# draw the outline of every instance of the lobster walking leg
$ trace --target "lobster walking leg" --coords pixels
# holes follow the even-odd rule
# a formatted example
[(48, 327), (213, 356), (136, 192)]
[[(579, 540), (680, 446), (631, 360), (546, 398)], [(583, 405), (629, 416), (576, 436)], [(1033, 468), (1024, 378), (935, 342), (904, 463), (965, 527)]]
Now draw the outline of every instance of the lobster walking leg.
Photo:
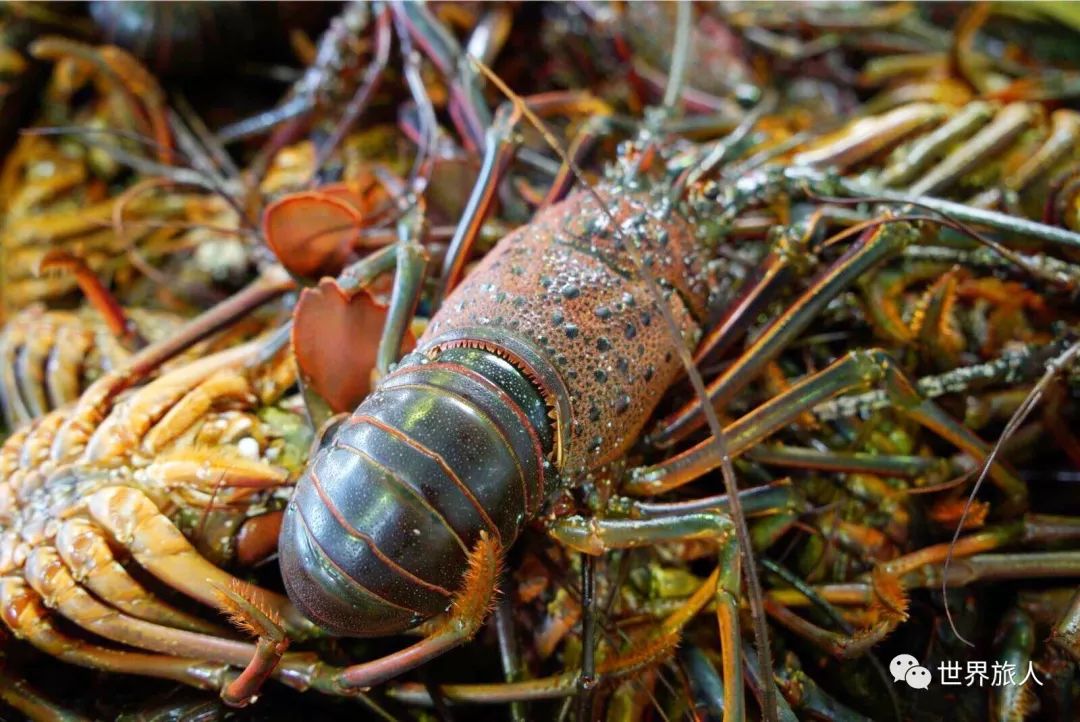
[(878, 116), (864, 119), (851, 125), (837, 134), (826, 137), (794, 156), (793, 160), (796, 165), (822, 168), (831, 167), (846, 169), (859, 163), (913, 133), (939, 121), (945, 114), (944, 107), (930, 103), (910, 103)]
[[(175, 411), (181, 418), (189, 412), (182, 406), (172, 407), (210, 380), (238, 369), (253, 357), (257, 349), (256, 344), (246, 344), (204, 358), (163, 375), (139, 389), (123, 402), (123, 413), (111, 414), (103, 420), (86, 442), (85, 449), (81, 446), (66, 447), (64, 432), (78, 422), (79, 405), (58, 434), (53, 447), (53, 458), (59, 462), (74, 451), (83, 451), (81, 460), (90, 462), (122, 456), (132, 446), (163, 435), (168, 437), (169, 423), (158, 427), (157, 423)], [(205, 402), (205, 394), (196, 394), (204, 399), (192, 398), (190, 402), (197, 406)], [(87, 410), (97, 415), (101, 413), (100, 409)]]
[(491, 112), (482, 94), (480, 79), (474, 68), (453, 36), (428, 10), (423, 4), (410, 2), (393, 2), (392, 10), (401, 20), (414, 40), (450, 82), (451, 90), (451, 114), (459, 133), (471, 148), (478, 149), (483, 145), (485, 129), (491, 126)]
[[(62, 412), (56, 411), (46, 416), (27, 428), (25, 436), (20, 439), (22, 453), (13, 456), (3, 488), (3, 497), (0, 503), (0, 518), (10, 523), (20, 505), (25, 504), (44, 483), (48, 469), (47, 461), (49, 444), (61, 424)], [(3, 534), (4, 538), (17, 533), (9, 528)], [(6, 573), (6, 569), (0, 568), (0, 573)]]
[[(524, 678), (521, 654), (513, 625), (511, 601), (509, 595), (503, 594), (497, 599), (493, 618), (499, 641), (500, 654), (504, 675), (507, 682), (514, 682)], [(510, 708), (510, 714), (512, 722), (524, 722), (527, 718), (527, 706), (522, 702), (512, 702)]]
[(581, 560), (581, 572), (582, 640), (583, 644), (581, 673), (578, 683), (577, 706), (577, 719), (582, 722), (593, 719), (593, 707), (595, 699), (595, 676), (596, 670), (595, 661), (596, 629), (596, 591), (595, 584), (596, 560), (594, 555), (583, 554)]
[(427, 254), (423, 247), (412, 238), (407, 237), (398, 242), (396, 254), (396, 269), (391, 299), (387, 317), (379, 344), (376, 362), (376, 368), (379, 373), (385, 375), (393, 364), (399, 359), (401, 348), (422, 292), (424, 276), (427, 264)]
[(236, 322), (239, 318), (293, 288), (294, 284), (281, 268), (275, 266), (236, 294), (192, 320), (175, 334), (143, 349), (123, 367), (100, 378), (83, 393), (57, 437), (52, 450), (52, 457), (55, 462), (68, 458), (84, 448), (102, 418), (102, 409), (110, 408), (110, 402), (121, 392), (134, 386), (167, 361), (199, 341)]
[[(708, 397), (715, 407), (728, 401), (763, 371), (767, 363), (775, 358), (785, 346), (809, 325), (825, 305), (866, 272), (900, 250), (913, 240), (913, 230), (908, 224), (889, 224), (865, 231), (854, 246), (812, 284), (810, 288), (764, 331), (736, 361), (707, 387)], [(658, 445), (667, 446), (680, 440), (704, 423), (697, 401), (688, 404), (660, 424), (649, 438)], [(740, 322), (745, 323), (746, 316), (742, 316)]]
[(1015, 137), (1025, 130), (1035, 117), (1033, 105), (1017, 103), (1005, 107), (994, 120), (909, 187), (908, 192), (913, 195), (940, 194), (947, 190), (965, 174), (984, 162), (1012, 142)]
[(157, 454), (211, 409), (215, 403), (233, 400), (246, 400), (252, 396), (252, 390), (247, 378), (241, 373), (232, 369), (222, 369), (210, 376), (186, 393), (161, 417), (160, 421), (143, 436), (141, 447), (150, 454)]
[[(1035, 624), (1030, 615), (1018, 608), (1013, 608), (1004, 615), (997, 632), (999, 642), (998, 657), (1018, 671), (1028, 669), (1032, 663), (1036, 636)], [(994, 718), (998, 720), (1021, 719), (1039, 702), (1031, 685), (1018, 685), (1004, 685), (993, 690), (992, 701)]]
[(914, 141), (906, 152), (884, 170), (879, 180), (884, 186), (896, 186), (910, 181), (916, 174), (926, 170), (934, 160), (942, 155), (949, 147), (973, 134), (992, 118), (993, 106), (989, 103), (982, 101), (972, 101), (947, 121), (927, 135)]
[(773, 619), (791, 631), (808, 640), (838, 659), (852, 659), (866, 654), (873, 645), (879, 643), (895, 630), (897, 626), (907, 619), (907, 601), (895, 580), (886, 580), (884, 575), (872, 585), (875, 601), (879, 610), (879, 619), (867, 630), (836, 632), (824, 629), (794, 613), (784, 605), (773, 599), (766, 599), (766, 610)]
[(25, 568), (25, 576), (31, 588), (40, 595), (47, 605), (55, 607), (59, 614), (85, 629), (106, 639), (140, 649), (195, 659), (206, 659), (239, 666), (245, 663), (252, 655), (252, 645), (216, 636), (168, 627), (129, 616), (96, 599), (77, 583), (59, 557), (55, 549), (42, 544), (29, 553)]
[(74, 518), (63, 522), (58, 530), (55, 543), (57, 551), (74, 578), (83, 584), (99, 598), (107, 601), (121, 611), (144, 620), (172, 627), (211, 634), (220, 634), (221, 629), (196, 616), (175, 608), (161, 601), (131, 576), (113, 554), (105, 534), (100, 528), (84, 519)]
[[(987, 189), (967, 201), (969, 205), (985, 209), (997, 209), (1002, 206), (1011, 211), (1017, 212), (1018, 196), (1060, 163), (1068, 159), (1074, 148), (1080, 129), (1080, 116), (1075, 111), (1067, 109), (1058, 109), (1051, 116), (1051, 132), (1035, 153), (1025, 160), (1023, 164), (1007, 175), (1003, 180), (1001, 187)], [(1054, 197), (1051, 190), (1050, 198)]]
[[(809, 587), (775, 565), (770, 566), (792, 584), (802, 600), (787, 594), (771, 595), (767, 602), (768, 612), (777, 622), (838, 658), (845, 659), (861, 655), (906, 617), (906, 588), (939, 588), (945, 569), (942, 563), (948, 552), (949, 544), (938, 544), (887, 562), (877, 567), (866, 585), (831, 585), (819, 588)], [(977, 553), (1022, 541), (1034, 545), (1075, 538), (1079, 527), (1072, 519), (1058, 517), (1028, 516), (1024, 521), (985, 529), (960, 540), (954, 548), (954, 564), (948, 571), (948, 584), (957, 586), (995, 579), (1058, 577), (1075, 577), (1080, 571), (1080, 557), (1074, 552), (1047, 552), (992, 554)], [(869, 628), (853, 632), (832, 609), (828, 598), (839, 604), (869, 604), (877, 619)], [(843, 634), (823, 629), (792, 612), (788, 607), (808, 602), (828, 610), (841, 627)]]
[(775, 444), (757, 446), (747, 452), (747, 458), (771, 466), (851, 473), (865, 473), (904, 478), (915, 478), (940, 469), (947, 464), (944, 460), (912, 455), (896, 455), (850, 452), (821, 451), (811, 448)]
[(21, 315), (5, 325), (0, 337), (0, 409), (3, 413), (4, 423), (10, 429), (15, 429), (34, 418), (32, 404), (25, 401), (18, 378), (16, 360), (20, 350), (27, 342), (26, 320)]
[(202, 689), (216, 690), (220, 688), (228, 670), (227, 666), (179, 657), (114, 650), (96, 645), (81, 639), (66, 635), (53, 624), (41, 599), (21, 578), (3, 576), (0, 580), (0, 609), (5, 623), (14, 633), (42, 651), (70, 663), (101, 670), (169, 679)]
[(55, 250), (47, 253), (39, 264), (39, 272), (49, 269), (60, 269), (73, 273), (82, 293), (90, 304), (101, 316), (112, 333), (123, 346), (129, 350), (136, 350), (145, 346), (146, 342), (135, 323), (130, 319), (120, 303), (102, 280), (80, 256), (61, 250)]
[(165, 95), (155, 79), (128, 53), (114, 46), (96, 47), (57, 36), (47, 36), (36, 41), (30, 50), (37, 58), (48, 60), (57, 60), (70, 56), (88, 62), (96, 71), (96, 80), (105, 89), (103, 95), (114, 95), (124, 104), (120, 106), (126, 112), (121, 119), (132, 130), (138, 132), (152, 144), (159, 160), (168, 165), (173, 153), (171, 136), (165, 108)]
[[(165, 583), (192, 598), (214, 608), (219, 603), (213, 588), (228, 588), (235, 583), (234, 578), (203, 558), (180, 532), (140, 490), (127, 487), (107, 487), (96, 492), (87, 499), (87, 508), (92, 519), (102, 526), (114, 539), (127, 548), (142, 567)], [(282, 596), (268, 592), (261, 592), (268, 606), (281, 616), (290, 635), (295, 638), (304, 638), (316, 633), (314, 625), (306, 619)]]
[[(469, 556), (469, 570), (464, 585), (454, 598), (451, 609), (444, 619), (436, 622), (430, 634), (420, 641), (402, 650), (375, 660), (343, 668), (332, 667), (319, 663), (309, 665), (300, 660), (295, 667), (282, 671), (287, 675), (302, 677), (304, 686), (332, 694), (352, 696), (416, 667), (471, 639), (480, 628), (490, 609), (499, 576), (502, 551), (500, 543), (484, 533)], [(284, 633), (278, 624), (248, 605), (242, 605), (238, 611), (258, 614), (259, 618), (249, 625), (260, 631), (258, 650), (243, 674), (225, 690), (224, 700), (235, 707), (249, 703), (279, 661), (284, 650)]]
[(679, 650), (679, 661), (686, 672), (690, 689), (694, 699), (694, 712), (701, 717), (712, 722), (720, 719), (723, 713), (724, 703), (722, 680), (720, 675), (711, 661), (698, 646), (688, 646)]
[(219, 589), (223, 606), (244, 629), (259, 635), (255, 649), (241, 674), (222, 690), (221, 697), (226, 704), (236, 707), (246, 706), (265, 682), (279, 667), (289, 643), (278, 617), (261, 609), (259, 603), (240, 593), (238, 586), (234, 589)]
[[(597, 663), (597, 684), (609, 683), (640, 670), (644, 666), (654, 664), (666, 659), (675, 651), (685, 625), (716, 599), (720, 573), (718, 567), (693, 594), (633, 648), (624, 653), (606, 657)], [(440, 686), (440, 691), (445, 698), (455, 702), (481, 704), (501, 704), (509, 702), (566, 698), (578, 692), (580, 669), (554, 676), (504, 684), (449, 684)], [(431, 693), (421, 684), (406, 683), (390, 688), (389, 693), (394, 697), (411, 704), (432, 705)]]
[[(761, 668), (756, 655), (751, 645), (744, 643), (742, 651), (746, 662), (747, 678), (748, 684), (758, 697), (762, 696), (764, 681), (761, 677)], [(778, 698), (778, 722), (798, 722), (798, 718), (795, 714), (786, 696), (782, 693)]]
[(14, 367), (15, 376), (19, 384), (21, 393), (31, 417), (35, 418), (44, 415), (49, 409), (45, 380), (45, 360), (55, 341), (55, 337), (58, 331), (57, 325), (49, 323), (28, 338), (19, 352)]
[(76, 324), (62, 326), (57, 333), (56, 342), (47, 361), (46, 387), (51, 408), (60, 408), (76, 400), (81, 390), (81, 379), (79, 374), (83, 360), (94, 345), (93, 335)]
[[(950, 584), (958, 585), (972, 583), (981, 579), (1010, 578), (1070, 577), (1077, 575), (1077, 565), (1080, 559), (1075, 552), (1037, 552), (1018, 554), (985, 553), (1022, 543), (1036, 546), (1063, 543), (1080, 539), (1080, 523), (1075, 518), (1029, 514), (1019, 521), (990, 526), (960, 538), (952, 548), (953, 562), (962, 558), (963, 563), (950, 568)], [(880, 572), (899, 579), (905, 588), (927, 588), (940, 586), (945, 562), (949, 552), (950, 543), (939, 543), (914, 551), (880, 564)], [(829, 584), (813, 587), (813, 595), (832, 604), (843, 605), (862, 605), (872, 602), (874, 592), (864, 575), (864, 581), (845, 584)], [(809, 598), (799, 591), (773, 590), (769, 596), (788, 606), (805, 605)]]
[[(881, 383), (899, 411), (954, 444), (979, 461), (989, 453), (987, 445), (933, 402), (922, 397), (892, 359), (882, 350), (852, 351), (825, 369), (803, 380), (727, 427), (725, 432), (729, 440), (729, 452), (734, 456), (743, 453), (804, 411), (812, 409), (816, 404), (856, 389), (866, 389)], [(635, 469), (624, 489), (628, 493), (638, 495), (659, 494), (690, 482), (720, 465), (714, 446), (709, 439), (656, 466)], [(1027, 503), (1027, 486), (1000, 462), (995, 462), (990, 468), (990, 478), (1005, 493), (1007, 507), (1021, 510)]]
[[(740, 501), (745, 514), (749, 516), (760, 515), (774, 515), (785, 512), (804, 510), (804, 501), (789, 479), (785, 479), (768, 484), (746, 489), (740, 491)], [(704, 511), (716, 511), (727, 514), (730, 506), (726, 495), (715, 495), (694, 499), (670, 502), (656, 502), (637, 500), (620, 500), (620, 504), (626, 501), (626, 508), (632, 518), (655, 518)]]
[(578, 516), (556, 520), (549, 528), (549, 533), (563, 544), (588, 554), (600, 554), (610, 550), (638, 547), (665, 541), (679, 541), (691, 539), (714, 539), (719, 545), (718, 575), (714, 592), (718, 625), (723, 655), (725, 722), (739, 722), (745, 718), (738, 610), (740, 589), (740, 559), (732, 522), (727, 516), (714, 512), (698, 512), (646, 520), (588, 519)]
[[(802, 594), (807, 601), (818, 610), (837, 628), (848, 638), (843, 641), (854, 641), (855, 629), (832, 604), (820, 595), (809, 585), (782, 565), (767, 559), (762, 559), (763, 566), (793, 588), (797, 593)], [(887, 689), (891, 689), (887, 672), (877, 657), (870, 655), (868, 660), (884, 683)], [(884, 612), (886, 627), (890, 617), (897, 616), (898, 608), (891, 608), (884, 605), (879, 610)], [(896, 718), (900, 719), (898, 696), (893, 692), (889, 692)], [(894, 592), (889, 601), (903, 603), (903, 598)]]
[(789, 652), (777, 669), (777, 681), (785, 696), (793, 709), (806, 715), (806, 718), (830, 720), (834, 722), (870, 722), (870, 719), (839, 702), (822, 689), (813, 678), (804, 672), (793, 652)]
[(820, 183), (824, 189), (838, 190), (848, 198), (866, 198), (893, 203), (922, 206), (942, 215), (963, 223), (991, 228), (1004, 232), (1046, 241), (1064, 248), (1080, 249), (1080, 233), (1024, 218), (937, 198), (869, 187), (856, 181), (842, 179), (831, 185), (828, 180), (814, 172), (801, 170), (795, 175), (802, 176), (803, 181), (812, 185)]
[[(699, 365), (718, 357), (730, 348), (746, 332), (748, 325), (747, 321), (759, 315), (798, 275), (807, 262), (805, 238), (794, 240), (784, 233), (778, 240), (768, 254), (758, 266), (755, 279), (729, 304), (723, 316), (708, 333), (699, 345), (694, 356), (695, 363)], [(658, 443), (675, 429), (656, 434)]]
[(1050, 640), (1058, 647), (1065, 651), (1074, 659), (1080, 662), (1080, 591), (1077, 591), (1071, 602), (1067, 611), (1062, 617), (1054, 629)]
[[(494, 199), (495, 192), (514, 155), (517, 143), (512, 136), (523, 115), (518, 104), (505, 103), (497, 110), (493, 124), (485, 132), (484, 154), (480, 172), (452, 238), (444, 260), (440, 288), (436, 298), (437, 302), (456, 287), (462, 276), (465, 265)], [(566, 91), (548, 93), (521, 99), (527, 108), (542, 118), (560, 114), (610, 112), (608, 106), (587, 93)], [(571, 176), (561, 168), (552, 187), (552, 192), (562, 192), (569, 184)], [(578, 153), (587, 150), (588, 136), (577, 147)]]

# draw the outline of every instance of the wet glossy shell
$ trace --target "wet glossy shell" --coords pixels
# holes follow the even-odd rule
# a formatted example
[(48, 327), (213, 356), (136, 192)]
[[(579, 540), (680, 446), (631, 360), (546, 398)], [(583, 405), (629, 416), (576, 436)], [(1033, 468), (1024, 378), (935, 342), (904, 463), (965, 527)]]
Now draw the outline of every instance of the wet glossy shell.
[[(468, 553), (484, 530), (509, 546), (527, 520), (542, 508), (558, 474), (574, 476), (618, 456), (631, 444), (680, 368), (669, 333), (623, 243), (634, 242), (663, 289), (685, 342), (695, 342), (707, 294), (687, 223), (673, 213), (661, 220), (658, 203), (644, 195), (623, 195), (611, 204), (622, 233), (617, 235), (591, 197), (580, 192), (540, 215), (531, 224), (502, 240), (460, 287), (448, 297), (420, 342), (420, 353), (407, 359), (334, 431), (301, 478), (286, 513), (279, 547), (282, 570), (291, 599), (313, 620), (339, 634), (370, 636), (402, 631), (447, 608), (465, 573)], [(521, 390), (521, 383), (543, 396), (552, 409), (558, 443)], [(471, 348), (484, 359), (448, 349)]]

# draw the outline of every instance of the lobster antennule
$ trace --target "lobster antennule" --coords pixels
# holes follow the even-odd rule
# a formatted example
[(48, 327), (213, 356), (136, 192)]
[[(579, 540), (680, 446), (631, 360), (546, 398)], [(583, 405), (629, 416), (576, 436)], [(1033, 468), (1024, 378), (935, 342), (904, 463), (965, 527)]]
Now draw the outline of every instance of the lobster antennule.
[(279, 546), (282, 573), (290, 597), (308, 617), (336, 634), (371, 637), (404, 631), (447, 609), (468, 568), (468, 554), (485, 532), (506, 545), (513, 541), (546, 498), (555, 473), (546, 458), (554, 447), (543, 394), (519, 370), (495, 353), (478, 348), (450, 348), (430, 360), (408, 362), (381, 381), (377, 389), (335, 431), (301, 478), (285, 515)]

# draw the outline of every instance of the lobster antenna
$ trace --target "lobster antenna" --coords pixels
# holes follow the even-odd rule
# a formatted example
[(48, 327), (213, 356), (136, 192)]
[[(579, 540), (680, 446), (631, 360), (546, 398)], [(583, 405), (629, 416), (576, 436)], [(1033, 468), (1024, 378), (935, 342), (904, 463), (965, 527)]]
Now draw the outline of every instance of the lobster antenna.
[(420, 57), (413, 45), (409, 32), (400, 16), (396, 14), (393, 18), (401, 48), (404, 66), (402, 71), (417, 109), (420, 135), (417, 144), (418, 148), (408, 178), (407, 187), (409, 192), (421, 197), (430, 181), (431, 170), (424, 172), (425, 167), (429, 165), (429, 157), (433, 155), (437, 139), (438, 125), (433, 104), (423, 80), (420, 68)]
[[(651, 297), (676, 341), (674, 345), (701, 405), (720, 458), (722, 475), (729, 502), (730, 515), (735, 523), (736, 534), (740, 553), (748, 562), (742, 566), (747, 586), (763, 687), (763, 713), (767, 722), (777, 722), (776, 690), (772, 672), (772, 661), (765, 618), (763, 594), (755, 565), (748, 527), (742, 510), (736, 478), (725, 435), (706, 392), (704, 382), (678, 332), (678, 326), (656, 280), (646, 267), (633, 243), (624, 243), (625, 251), (644, 281)], [(475, 57), (468, 55), (470, 60), (515, 106), (522, 115), (528, 119), (552, 149), (571, 170), (602, 211), (616, 236), (623, 236), (616, 218), (595, 188), (586, 180), (582, 171), (542, 121), (517, 94), (512, 91), (492, 70)]]
[(690, 0), (684, 0), (676, 4), (676, 33), (673, 45), (673, 54), (667, 83), (662, 102), (662, 106), (669, 109), (677, 109), (681, 104), (682, 95), (691, 44), (690, 40), (692, 21), (692, 6)]
[[(194, 167), (190, 158), (179, 149), (169, 149), (171, 154), (186, 165), (167, 163), (140, 156), (127, 150), (117, 143), (106, 143), (94, 142), (93, 147), (104, 152), (116, 161), (144, 175), (165, 177), (176, 183), (205, 189), (220, 196), (243, 216), (243, 208), (239, 202), (218, 180), (205, 171)], [(133, 141), (148, 149), (163, 150), (167, 147), (143, 134), (126, 130), (77, 126), (51, 126), (21, 130), (19, 135), (75, 137), (90, 146), (89, 136), (98, 135)]]
[(1006, 441), (1013, 435), (1040, 401), (1046, 389), (1056, 376), (1080, 355), (1080, 341), (1076, 341), (1057, 356), (1049, 361), (1045, 372), (1010, 418), (994, 446), (983, 462), (977, 479), (966, 501), (948, 548), (942, 571), (941, 591), (943, 596), (945, 614), (952, 632), (964, 643), (972, 647), (976, 646), (958, 631), (954, 623), (946, 594), (948, 585), (948, 572), (953, 556), (954, 547), (964, 526), (973, 502), (991, 467)]
[[(165, 145), (147, 135), (135, 131), (116, 128), (100, 128), (76, 125), (55, 125), (38, 127), (24, 128), (19, 131), (19, 135), (48, 137), (52, 136), (82, 136), (103, 135), (133, 141), (149, 149), (159, 153), (167, 149)], [(186, 154), (173, 148), (171, 152), (184, 160), (188, 160)]]
[(346, 106), (342, 115), (334, 127), (328, 140), (318, 148), (314, 165), (313, 181), (332, 154), (344, 139), (346, 135), (366, 109), (378, 88), (383, 73), (388, 63), (392, 38), (392, 31), (390, 23), (390, 8), (382, 8), (376, 19), (375, 38), (375, 54), (365, 71), (363, 80)]

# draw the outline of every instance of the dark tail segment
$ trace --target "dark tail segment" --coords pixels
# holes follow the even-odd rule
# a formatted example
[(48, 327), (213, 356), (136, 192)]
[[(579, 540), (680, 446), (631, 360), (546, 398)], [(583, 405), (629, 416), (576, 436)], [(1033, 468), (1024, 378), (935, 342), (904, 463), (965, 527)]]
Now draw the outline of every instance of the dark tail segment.
[(341, 635), (372, 636), (401, 632), (447, 608), (467, 566), (467, 556), (484, 530), (509, 545), (544, 502), (545, 482), (553, 473), (545, 461), (552, 448), (552, 433), (542, 395), (512, 365), (486, 350), (460, 348), (447, 350), (434, 362), (406, 366), (386, 377), (316, 456), (299, 482), (285, 516), (279, 547), (282, 572), (290, 598), (305, 614), (328, 630)]

